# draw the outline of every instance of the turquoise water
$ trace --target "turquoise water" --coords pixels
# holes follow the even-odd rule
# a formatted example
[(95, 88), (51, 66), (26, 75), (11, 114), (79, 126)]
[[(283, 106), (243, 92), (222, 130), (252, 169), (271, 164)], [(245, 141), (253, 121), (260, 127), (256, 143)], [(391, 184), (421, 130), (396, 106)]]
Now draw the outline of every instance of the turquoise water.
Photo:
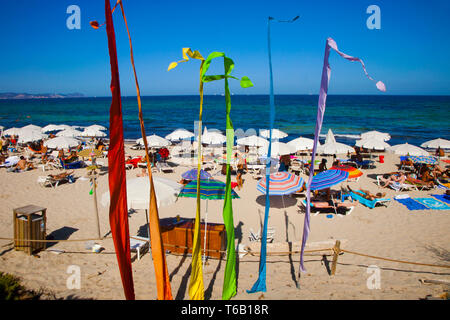
[[(450, 117), (450, 96), (394, 96), (380, 95), (374, 96), (354, 95), (338, 96), (328, 96), (324, 121), (321, 133), (325, 135), (330, 127), (333, 131), (337, 140), (351, 145), (361, 132), (373, 130), (391, 133), (389, 144), (408, 143), (418, 145), (425, 141), (436, 138), (450, 139), (449, 121)], [(95, 123), (109, 127), (109, 111), (111, 97), (99, 98), (48, 99), (24, 100), (0, 100), (0, 124), (6, 128), (24, 126), (28, 124), (43, 126), (51, 123), (88, 126)], [(144, 119), (147, 135), (154, 134), (165, 136), (180, 126), (194, 132), (194, 121), (198, 120), (199, 96), (154, 96), (142, 98)], [(314, 95), (281, 95), (275, 97), (276, 111), (276, 119), (275, 126), (290, 135), (283, 140), (288, 141), (299, 136), (313, 137), (316, 118), (318, 97)], [(244, 130), (266, 128), (269, 124), (269, 97), (262, 95), (233, 95), (231, 116), (235, 129), (240, 128)], [(225, 104), (223, 96), (205, 96), (203, 122), (209, 128), (225, 129)], [(138, 118), (138, 109), (135, 97), (123, 97), (122, 101), (123, 105), (124, 133), (126, 139), (135, 139), (141, 136)]]

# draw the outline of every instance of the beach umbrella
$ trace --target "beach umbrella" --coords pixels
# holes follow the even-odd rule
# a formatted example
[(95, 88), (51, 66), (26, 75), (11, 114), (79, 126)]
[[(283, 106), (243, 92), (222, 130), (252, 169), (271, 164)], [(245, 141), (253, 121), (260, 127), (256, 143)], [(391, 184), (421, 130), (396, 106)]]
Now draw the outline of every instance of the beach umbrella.
[(407, 157), (414, 163), (419, 164), (427, 164), (434, 165), (438, 164), (438, 160), (435, 157), (431, 156), (411, 156), (411, 155)]
[(361, 140), (366, 140), (364, 139), (372, 138), (384, 141), (387, 141), (391, 139), (391, 136), (387, 133), (385, 133), (377, 131), (369, 131), (361, 134)]
[(384, 141), (373, 137), (369, 137), (369, 138), (362, 139), (355, 142), (355, 146), (361, 147), (372, 150), (384, 150), (390, 147), (391, 146)]
[(417, 156), (423, 155), (427, 156), (430, 154), (422, 148), (406, 143), (405, 144), (401, 144), (392, 146), (387, 150), (396, 153), (394, 154), (406, 156), (408, 155)]
[(31, 124), (29, 125), (27, 125), (21, 128), (21, 130), (28, 131), (32, 130), (33, 131), (37, 131), (41, 132), (42, 128), (42, 127)]
[(41, 129), (42, 134), (43, 133), (55, 131), (61, 130), (59, 126), (60, 125), (50, 124), (46, 126)]
[(336, 141), (333, 133), (331, 129), (329, 129), (326, 136), (325, 143), (325, 144), (330, 143), (335, 143)]
[(328, 155), (338, 154), (342, 154), (350, 152), (351, 153), (355, 152), (354, 148), (345, 144), (336, 142), (329, 142), (331, 143), (326, 143), (317, 147), (318, 154), (319, 153), (320, 153)]
[(209, 130), (205, 127), (204, 131), (201, 138), (201, 142), (205, 144), (216, 145), (220, 145), (226, 142), (226, 136), (222, 134), (219, 130), (215, 129), (211, 129)]
[(62, 137), (58, 137), (50, 139), (44, 142), (44, 146), (45, 146), (52, 149), (69, 149), (73, 147), (75, 147), (79, 145), (80, 141), (74, 138), (61, 136)]
[[(269, 195), (285, 195), (293, 193), (297, 191), (302, 188), (304, 182), (302, 178), (294, 174), (286, 172), (276, 172), (269, 175)], [(266, 195), (267, 189), (266, 176), (262, 177), (257, 184), (257, 190)]]
[(18, 143), (24, 143), (31, 142), (35, 141), (42, 140), (48, 137), (48, 135), (41, 133), (39, 129), (39, 131), (31, 129), (27, 130), (21, 129), (19, 135)]
[[(205, 217), (204, 247), (204, 260), (205, 262), (206, 254), (207, 217), (208, 211), (208, 200), (219, 200), (225, 198), (225, 192), (226, 184), (220, 181), (211, 179), (207, 179), (203, 180), (200, 180), (200, 193), (199, 191), (200, 198), (206, 200)], [(184, 187), (178, 195), (178, 197), (197, 198), (197, 180), (193, 180)], [(234, 190), (231, 190), (231, 198), (233, 199), (240, 198)]]
[[(197, 170), (196, 168), (187, 171), (182, 174), (182, 178), (188, 180), (196, 180), (197, 178)], [(203, 170), (200, 170), (200, 179), (210, 179), (212, 178), (211, 174)]]
[[(149, 147), (166, 147), (172, 144), (171, 143), (169, 140), (156, 135), (154, 134), (150, 136), (147, 136), (147, 143)], [(137, 145), (138, 144), (143, 145), (143, 138), (140, 138), (136, 140)]]
[[(299, 137), (286, 143), (289, 145), (294, 149), (297, 151), (307, 150), (311, 150), (313, 147), (314, 140), (312, 139), (302, 137)], [(320, 144), (321, 143), (317, 144), (320, 145)]]
[(3, 131), (3, 134), (7, 136), (9, 136), (18, 135), (21, 129), (19, 128), (14, 127)]
[(444, 149), (450, 149), (450, 141), (445, 139), (437, 138), (439, 139), (435, 139), (427, 141), (421, 144), (421, 147), (424, 148), (435, 149), (439, 148)]
[(95, 125), (91, 125), (84, 128), (86, 129), (93, 130), (103, 131), (108, 129), (107, 128), (103, 126), (97, 124), (93, 124)]
[(103, 137), (107, 136), (107, 134), (103, 132), (98, 129), (89, 127), (85, 128), (83, 132), (82, 132), (80, 136), (87, 137)]
[(93, 157), (98, 157), (103, 156), (102, 150), (101, 152), (100, 150), (93, 148), (87, 148), (78, 152), (77, 155), (84, 158)]
[(320, 190), (329, 188), (343, 181), (348, 179), (349, 175), (349, 172), (342, 170), (327, 170), (317, 174), (312, 178), (310, 190)]
[[(288, 134), (278, 129), (273, 129), (272, 132), (272, 139), (280, 139), (284, 138), (288, 136)], [(262, 129), (264, 130), (260, 130), (260, 136), (269, 139), (270, 135), (270, 130), (268, 129)]]
[(77, 130), (72, 128), (68, 128), (70, 129), (65, 129), (56, 133), (56, 136), (59, 137), (78, 137), (82, 136), (82, 131)]
[(341, 165), (337, 166), (333, 166), (329, 169), (332, 170), (340, 170), (345, 171), (349, 173), (348, 179), (352, 179), (357, 178), (363, 175), (362, 171), (361, 171), (358, 169), (351, 166), (345, 165)]
[(236, 144), (239, 145), (243, 145), (253, 147), (268, 147), (269, 142), (265, 139), (261, 137), (254, 135), (250, 136), (249, 136), (241, 138), (236, 140)]
[[(279, 156), (291, 154), (296, 152), (296, 150), (291, 146), (286, 143), (275, 141), (277, 142), (272, 142), (271, 153), (270, 157), (277, 157)], [(268, 146), (259, 149), (258, 154), (261, 155), (267, 155), (268, 153)]]
[[(128, 208), (131, 209), (143, 209), (147, 210), (149, 208), (150, 196), (150, 185), (148, 177), (137, 177), (139, 178), (127, 179), (126, 184)], [(169, 179), (153, 176), (153, 180), (158, 207), (171, 205), (176, 202), (179, 192), (183, 189), (183, 185)], [(109, 191), (102, 194), (101, 202), (103, 206), (108, 206), (110, 201)]]
[(175, 141), (187, 139), (194, 137), (194, 134), (191, 132), (185, 129), (180, 128), (182, 129), (177, 129), (168, 135), (165, 136), (165, 139), (172, 141)]

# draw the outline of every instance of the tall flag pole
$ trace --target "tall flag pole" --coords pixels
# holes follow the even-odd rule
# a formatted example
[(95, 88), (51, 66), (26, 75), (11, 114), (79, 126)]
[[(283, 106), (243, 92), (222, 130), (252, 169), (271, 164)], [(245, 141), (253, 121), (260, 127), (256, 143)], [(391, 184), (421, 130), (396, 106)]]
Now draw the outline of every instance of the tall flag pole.
[(267, 233), (270, 203), (269, 191), (270, 179), (271, 156), (272, 144), (272, 134), (275, 117), (275, 111), (273, 83), (272, 61), (271, 54), (271, 36), (270, 31), (271, 21), (284, 22), (293, 22), (299, 18), (299, 15), (290, 20), (278, 20), (268, 16), (268, 52), (269, 64), (270, 86), (270, 121), (269, 125), (270, 129), (269, 145), (268, 150), (266, 168), (266, 190), (265, 213), (261, 244), (259, 268), (259, 274), (258, 278), (251, 289), (246, 291), (249, 293), (262, 292), (266, 292), (266, 263), (267, 241)]
[(125, 163), (123, 125), (120, 86), (115, 35), (114, 28), (109, 0), (105, 0), (106, 29), (107, 33), (111, 68), (111, 82), (110, 86), (112, 93), (112, 102), (110, 108), (110, 146), (108, 152), (108, 161), (110, 200), (109, 218), (111, 230), (126, 300), (135, 300), (130, 251), (130, 245), (127, 200)]
[[(366, 75), (370, 80), (375, 81), (374, 79), (370, 77), (366, 70), (365, 66), (362, 60), (348, 55), (339, 51), (336, 43), (332, 38), (328, 38), (326, 42), (323, 67), (322, 74), (320, 91), (319, 95), (317, 117), (316, 122), (314, 142), (313, 146), (309, 179), (307, 183), (307, 187), (306, 196), (307, 200), (303, 234), (302, 239), (302, 244), (300, 258), (300, 265), (299, 278), (300, 276), (300, 271), (305, 272), (303, 256), (304, 258), (304, 251), (308, 236), (310, 232), (310, 188), (314, 172), (314, 165), (319, 136), (321, 129), (325, 110), (328, 87), (331, 70), (328, 60), (330, 51), (331, 48), (337, 52), (341, 57), (350, 61), (359, 61), (361, 64)], [(385, 93), (386, 88), (383, 82), (379, 81), (376, 84), (377, 89)]]
[[(230, 74), (234, 68), (234, 64), (233, 60), (229, 58), (222, 52), (213, 52), (206, 58), (201, 77), (203, 82), (207, 82), (224, 79), (225, 81), (226, 120), (226, 135), (227, 139), (226, 146), (227, 153), (226, 172), (226, 185), (223, 212), (223, 216), (227, 237), (227, 255), (222, 293), (222, 300), (228, 300), (235, 296), (237, 291), (236, 264), (235, 239), (231, 189), (231, 176), (230, 165), (232, 153), (232, 149), (234, 144), (234, 130), (230, 116), (231, 110), (231, 102), (228, 79), (230, 78), (239, 80)], [(223, 56), (225, 75), (205, 75), (209, 67), (212, 60)], [(246, 88), (254, 86), (249, 78), (245, 76), (240, 79), (241, 87)]]
[(192, 255), (191, 274), (189, 286), (189, 295), (192, 300), (204, 300), (204, 287), (201, 254), (201, 241), (200, 218), (201, 220), (200, 211), (200, 177), (202, 161), (201, 134), (202, 136), (202, 118), (203, 96), (203, 82), (201, 78), (203, 67), (205, 61), (201, 54), (197, 51), (193, 51), (189, 48), (183, 48), (183, 60), (177, 62), (173, 62), (168, 66), (168, 71), (176, 67), (179, 63), (188, 61), (189, 57), (193, 59), (197, 59), (201, 61), (200, 70), (200, 83), (199, 87), (200, 99), (199, 117), (198, 130), (198, 156), (197, 179), (197, 195), (196, 216), (194, 226), (193, 246)]
[(151, 251), (153, 259), (156, 280), (157, 288), (157, 296), (158, 300), (173, 300), (167, 266), (160, 229), (158, 208), (157, 203), (152, 175), (151, 164), (149, 157), (149, 151), (142, 110), (140, 90), (135, 65), (131, 37), (122, 2), (122, 0), (118, 0), (120, 6), (127, 31), (129, 40), (131, 61), (134, 74), (136, 88), (139, 113), (139, 117), (141, 132), (145, 149), (150, 189), (149, 217), (150, 231), (149, 235), (151, 244)]

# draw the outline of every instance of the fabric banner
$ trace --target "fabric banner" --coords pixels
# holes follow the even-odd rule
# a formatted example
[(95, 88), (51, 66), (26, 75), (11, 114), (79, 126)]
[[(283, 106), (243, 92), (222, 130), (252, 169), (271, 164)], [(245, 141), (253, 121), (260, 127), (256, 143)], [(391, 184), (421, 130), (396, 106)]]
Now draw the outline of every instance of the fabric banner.
[(200, 70), (200, 85), (199, 87), (200, 99), (198, 133), (198, 155), (197, 178), (197, 195), (196, 216), (194, 226), (193, 244), (192, 255), (191, 274), (189, 286), (189, 295), (192, 300), (204, 300), (204, 288), (202, 264), (201, 251), (201, 238), (200, 221), (201, 217), (200, 212), (200, 179), (202, 160), (202, 146), (201, 142), (202, 128), (202, 118), (203, 96), (203, 82), (201, 77), (205, 60), (198, 51), (193, 51), (189, 48), (183, 48), (183, 60), (177, 62), (173, 62), (168, 66), (168, 71), (176, 67), (180, 63), (189, 61), (189, 57), (201, 61)]
[[(331, 48), (337, 52), (342, 57), (350, 61), (356, 61), (360, 62), (366, 75), (370, 80), (375, 81), (375, 80), (371, 78), (367, 72), (363, 61), (359, 58), (353, 57), (339, 51), (336, 43), (332, 38), (328, 38), (326, 42), (320, 90), (319, 94), (318, 107), (315, 130), (314, 142), (312, 152), (310, 175), (307, 184), (307, 188), (306, 195), (307, 201), (302, 240), (302, 244), (300, 258), (300, 271), (305, 272), (303, 256), (305, 247), (310, 231), (310, 195), (311, 185), (314, 174), (314, 166), (315, 156), (324, 116), (325, 111), (327, 94), (330, 75), (331, 73), (331, 69), (328, 61)], [(375, 86), (381, 91), (385, 92), (386, 88), (383, 82), (378, 81)]]
[(111, 82), (110, 86), (112, 94), (112, 102), (110, 108), (110, 144), (108, 152), (108, 164), (110, 199), (109, 217), (111, 230), (123, 286), (126, 299), (131, 300), (135, 299), (130, 251), (130, 244), (127, 201), (126, 182), (125, 161), (123, 127), (122, 111), (120, 87), (116, 45), (115, 34), (110, 5), (109, 0), (105, 0), (106, 29), (107, 33), (111, 68)]
[[(231, 108), (231, 102), (228, 78), (238, 79), (230, 75), (234, 67), (234, 61), (221, 52), (212, 52), (207, 58), (201, 76), (202, 81), (206, 82), (224, 79), (225, 81), (226, 118), (226, 135), (227, 139), (226, 146), (227, 153), (226, 172), (226, 184), (223, 211), (223, 216), (227, 237), (227, 254), (222, 295), (222, 300), (228, 300), (236, 295), (237, 286), (236, 269), (236, 263), (235, 240), (232, 200), (231, 175), (230, 169), (231, 157), (233, 152), (234, 138), (234, 130), (230, 116)], [(223, 56), (225, 73), (224, 75), (205, 75), (209, 67), (212, 60)], [(242, 77), (240, 83), (243, 88), (247, 88), (253, 85), (248, 77)]]

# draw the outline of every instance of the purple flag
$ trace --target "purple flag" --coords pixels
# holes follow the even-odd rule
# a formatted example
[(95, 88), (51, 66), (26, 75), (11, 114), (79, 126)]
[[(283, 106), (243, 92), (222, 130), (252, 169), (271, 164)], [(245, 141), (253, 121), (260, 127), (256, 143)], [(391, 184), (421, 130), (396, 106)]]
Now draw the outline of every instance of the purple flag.
[[(306, 196), (307, 200), (303, 234), (300, 261), (300, 271), (305, 272), (306, 270), (303, 263), (303, 256), (306, 243), (310, 230), (310, 190), (312, 179), (314, 175), (314, 165), (319, 136), (321, 129), (325, 111), (328, 86), (331, 70), (328, 60), (331, 48), (337, 52), (342, 57), (350, 61), (359, 61), (361, 64), (366, 75), (370, 80), (375, 81), (374, 79), (370, 77), (366, 70), (365, 66), (362, 60), (356, 57), (353, 57), (339, 51), (336, 43), (332, 38), (328, 38), (326, 43), (320, 90), (318, 104), (318, 109), (316, 122), (314, 142), (313, 146), (311, 163), (309, 179), (308, 178)], [(375, 86), (381, 91), (385, 92), (386, 88), (383, 82), (378, 81)]]

